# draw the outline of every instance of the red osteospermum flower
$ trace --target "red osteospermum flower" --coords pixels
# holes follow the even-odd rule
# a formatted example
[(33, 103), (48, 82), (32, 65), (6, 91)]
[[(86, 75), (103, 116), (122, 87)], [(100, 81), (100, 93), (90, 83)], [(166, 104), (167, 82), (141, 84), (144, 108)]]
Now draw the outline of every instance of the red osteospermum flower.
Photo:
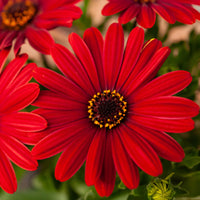
[(51, 37), (49, 41), (45, 40), (48, 36), (48, 32), (45, 30), (50, 30), (55, 28), (59, 26), (71, 27), (74, 19), (79, 19), (82, 13), (81, 9), (73, 5), (81, 0), (18, 0), (0, 0), (0, 49), (2, 49), (11, 46), (14, 39), (16, 39), (14, 50), (16, 54), (19, 51), (20, 47), (24, 42), (25, 38), (27, 38), (32, 46), (37, 50), (42, 53), (49, 54), (49, 48), (53, 42)]
[(37, 162), (32, 156), (30, 150), (22, 143), (31, 143), (29, 135), (33, 132), (40, 131), (46, 127), (46, 120), (37, 114), (24, 112), (18, 112), (22, 109), (31, 104), (37, 97), (39, 93), (39, 88), (38, 84), (34, 83), (27, 83), (32, 77), (32, 72), (36, 65), (34, 64), (28, 64), (27, 66), (23, 67), (27, 59), (27, 55), (18, 56), (6, 66), (6, 68), (1, 72), (6, 56), (7, 58), (8, 51), (3, 49), (0, 53), (0, 187), (8, 193), (12, 193), (16, 191), (17, 187), (17, 182), (13, 167), (12, 166), (10, 161), (14, 162), (17, 165), (26, 170), (35, 170), (37, 167)]
[(161, 17), (165, 19), (168, 23), (173, 24), (177, 21), (178, 21), (185, 24), (190, 24), (194, 23), (196, 19), (200, 20), (200, 13), (192, 7), (193, 4), (200, 5), (200, 1), (198, 0), (107, 0), (110, 2), (103, 8), (102, 13), (103, 15), (108, 16), (121, 12), (119, 18), (119, 23), (123, 24), (127, 23), (131, 20), (136, 17), (136, 19), (137, 23), (145, 28), (150, 28), (154, 25), (156, 18), (156, 14), (160, 15)]
[(34, 73), (34, 78), (49, 90), (42, 91), (34, 105), (40, 107), (35, 112), (47, 119), (49, 127), (40, 134), (45, 137), (34, 146), (32, 153), (36, 159), (44, 159), (63, 151), (56, 165), (55, 176), (57, 180), (65, 181), (72, 177), (86, 160), (85, 175), (85, 181), (88, 186), (95, 185), (97, 192), (102, 196), (109, 196), (114, 189), (116, 170), (123, 183), (130, 189), (136, 188), (139, 183), (139, 174), (138, 167), (148, 174), (155, 176), (162, 174), (162, 167), (159, 156), (171, 161), (178, 162), (182, 161), (184, 153), (180, 145), (164, 132), (182, 133), (193, 129), (195, 122), (190, 118), (198, 114), (199, 107), (192, 101), (184, 98), (172, 96), (187, 86), (191, 81), (191, 75), (185, 71), (177, 71), (155, 78), (158, 71), (170, 52), (169, 47), (162, 47), (161, 42), (156, 39), (151, 40), (143, 44), (144, 38), (144, 31), (139, 28), (133, 29), (129, 36), (125, 50), (124, 45), (123, 28), (118, 24), (113, 24), (109, 27), (104, 41), (100, 32), (95, 28), (91, 28), (85, 31), (83, 40), (73, 32), (68, 38), (77, 58), (64, 47), (58, 44), (53, 45), (51, 54), (64, 76), (50, 70), (42, 68), (37, 68)]

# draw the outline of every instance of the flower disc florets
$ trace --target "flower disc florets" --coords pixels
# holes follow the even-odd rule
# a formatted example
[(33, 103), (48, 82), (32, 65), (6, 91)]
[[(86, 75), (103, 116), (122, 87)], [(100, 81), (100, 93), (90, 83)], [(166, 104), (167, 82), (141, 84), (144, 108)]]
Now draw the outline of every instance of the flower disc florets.
[(99, 92), (93, 96), (91, 100), (89, 102), (88, 110), (89, 116), (92, 120), (95, 125), (97, 125), (101, 128), (105, 127), (110, 129), (114, 127), (121, 122), (124, 118), (126, 114), (127, 110), (127, 103), (128, 102), (124, 101), (124, 97), (114, 90), (112, 92), (109, 90), (105, 90), (101, 93)]
[(37, 11), (36, 7), (30, 0), (20, 1), (21, 0), (17, 1), (9, 0), (8, 2), (3, 9), (4, 10), (1, 14), (2, 19), (2, 23), (5, 27), (6, 28), (12, 30), (19, 30), (26, 26), (33, 18), (35, 15)]

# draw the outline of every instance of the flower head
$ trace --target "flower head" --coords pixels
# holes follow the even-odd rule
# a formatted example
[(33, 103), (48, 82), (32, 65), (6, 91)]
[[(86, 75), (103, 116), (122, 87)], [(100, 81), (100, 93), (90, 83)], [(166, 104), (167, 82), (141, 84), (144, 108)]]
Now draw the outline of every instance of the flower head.
[(8, 47), (12, 45), (14, 39), (16, 39), (14, 50), (17, 54), (21, 46), (24, 42), (25, 38), (27, 38), (32, 46), (37, 50), (48, 55), (49, 49), (53, 42), (52, 37), (47, 41), (44, 40), (48, 34), (47, 30), (53, 29), (59, 26), (71, 27), (73, 20), (77, 19), (81, 16), (82, 12), (80, 8), (73, 5), (81, 0), (62, 0), (58, 1), (54, 0), (1, 0), (0, 3), (0, 50)]
[(169, 47), (162, 47), (161, 42), (156, 39), (151, 40), (143, 44), (144, 38), (144, 31), (139, 28), (133, 29), (129, 36), (125, 50), (123, 30), (120, 24), (113, 24), (109, 27), (104, 41), (100, 32), (95, 28), (91, 28), (85, 31), (83, 39), (73, 32), (69, 37), (69, 41), (77, 57), (63, 46), (56, 44), (52, 48), (51, 54), (63, 75), (58, 74), (50, 70), (42, 68), (35, 69), (34, 78), (49, 90), (42, 91), (33, 105), (41, 107), (34, 111), (47, 119), (49, 126), (46, 130), (41, 132), (41, 138), (35, 138), (35, 142), (41, 139), (31, 151), (36, 159), (44, 159), (63, 151), (56, 165), (55, 176), (57, 180), (65, 181), (72, 177), (86, 160), (85, 179), (87, 185), (95, 185), (97, 192), (102, 196), (109, 196), (114, 189), (116, 170), (123, 183), (130, 189), (136, 188), (139, 183), (139, 174), (138, 167), (148, 174), (155, 176), (162, 174), (162, 166), (159, 156), (171, 161), (178, 162), (182, 161), (184, 153), (180, 145), (164, 132), (180, 133), (194, 129), (194, 121), (190, 118), (198, 114), (199, 107), (192, 101), (184, 98), (172, 96), (187, 86), (191, 81), (191, 74), (185, 71), (177, 71), (155, 78), (158, 71), (170, 52)]
[(37, 167), (37, 162), (32, 156), (30, 150), (22, 143), (31, 144), (31, 137), (28, 136), (35, 132), (43, 130), (46, 126), (46, 120), (37, 114), (24, 112), (19, 112), (19, 111), (32, 103), (37, 97), (39, 93), (39, 88), (38, 84), (34, 83), (28, 83), (32, 76), (32, 72), (35, 67), (35, 64), (29, 64), (23, 67), (27, 59), (27, 55), (22, 55), (18, 56), (6, 66), (4, 70), (2, 71), (3, 64), (7, 56), (9, 51), (3, 49), (0, 53), (0, 185), (2, 189), (9, 193), (15, 192), (17, 188), (17, 183), (15, 173), (10, 161), (14, 162), (17, 165), (24, 169), (29, 170), (35, 170)]
[(125, 24), (127, 23), (134, 18), (136, 18), (137, 23), (145, 28), (151, 28), (155, 23), (156, 18), (156, 14), (160, 15), (161, 17), (165, 19), (168, 23), (173, 24), (177, 21), (178, 21), (185, 24), (192, 24), (194, 23), (196, 19), (200, 20), (200, 13), (192, 7), (193, 4), (200, 5), (200, 1), (198, 0), (142, 0), (107, 0), (109, 1), (107, 5), (103, 8), (102, 13), (103, 15), (108, 16), (115, 14), (120, 12), (119, 21), (119, 23)]

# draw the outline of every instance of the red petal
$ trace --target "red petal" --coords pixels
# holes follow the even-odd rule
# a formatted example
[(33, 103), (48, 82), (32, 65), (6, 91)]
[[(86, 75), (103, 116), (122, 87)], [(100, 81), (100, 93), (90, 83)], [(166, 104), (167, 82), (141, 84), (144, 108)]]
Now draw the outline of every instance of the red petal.
[(56, 130), (57, 131), (52, 132), (38, 143), (35, 146), (32, 150), (32, 153), (34, 157), (38, 160), (39, 159), (44, 159), (52, 156), (57, 154), (66, 149), (67, 146), (65, 145), (69, 145), (74, 139), (82, 137), (84, 138), (84, 134), (88, 135), (86, 134), (89, 132), (87, 127), (86, 125), (88, 121), (84, 120), (82, 120), (80, 121), (71, 123), (62, 128), (57, 127)]
[(137, 16), (139, 12), (141, 12), (140, 8), (142, 7), (138, 4), (134, 4), (130, 6), (120, 14), (119, 19), (119, 23), (124, 24), (128, 23), (130, 21)]
[(65, 181), (72, 177), (78, 170), (83, 164), (86, 159), (89, 147), (93, 138), (95, 129), (91, 131), (91, 128), (90, 131), (87, 129), (89, 132), (84, 135), (83, 134), (81, 138), (77, 138), (69, 143), (68, 144), (65, 150), (60, 157), (56, 166), (55, 173), (55, 178), (60, 181)]
[(78, 60), (68, 49), (61, 45), (57, 44), (55, 44), (53, 48), (52, 46), (51, 54), (54, 60), (58, 67), (66, 77), (70, 79), (75, 83), (87, 93), (91, 95), (92, 95), (96, 92), (95, 91), (90, 81), (86, 72), (81, 64)]
[(14, 47), (14, 52), (16, 56), (19, 52), (20, 50), (20, 46), (21, 47), (25, 40), (25, 33), (24, 32), (20, 32), (16, 40)]
[(142, 4), (140, 12), (137, 17), (136, 19), (139, 25), (140, 25), (145, 28), (150, 28), (155, 24), (156, 16), (155, 12), (154, 12), (150, 6), (146, 4)]
[(164, 132), (156, 131), (155, 130), (142, 127), (134, 125), (133, 123), (127, 123), (127, 127), (128, 126), (133, 130), (140, 134), (143, 138), (145, 138), (148, 142), (153, 148), (157, 153), (157, 154), (165, 159), (175, 162), (181, 162), (183, 159), (185, 154), (182, 148), (175, 140), (165, 133)]
[[(14, 59), (7, 65), (0, 78), (0, 90), (2, 91), (6, 89), (4, 88), (8, 88), (13, 82), (17, 76), (20, 72), (22, 68), (26, 61), (27, 61), (28, 57), (26, 54), (21, 54), (23, 55), (18, 56)], [(2, 96), (2, 93), (1, 94)]]
[(97, 131), (93, 139), (89, 149), (87, 158), (86, 162), (85, 173), (85, 181), (88, 186), (93, 185), (94, 185), (99, 178), (101, 174), (102, 170), (104, 157), (106, 144), (106, 132), (103, 128), (102, 130)]
[(133, 122), (146, 127), (151, 128), (155, 130), (163, 131), (167, 132), (176, 133), (181, 133), (185, 132), (190, 131), (193, 129), (194, 129), (194, 121), (191, 119), (177, 119), (179, 120), (171, 119), (163, 119), (148, 117), (132, 115), (131, 116), (130, 114), (129, 119), (133, 121)]
[(0, 75), (1, 73), (1, 72), (4, 66), (4, 64), (8, 55), (10, 51), (10, 48), (7, 48), (0, 51)]
[[(129, 81), (130, 81), (132, 77), (132, 80), (127, 88), (125, 83), (124, 88), (126, 91), (123, 91), (126, 96), (130, 95), (134, 90), (139, 89), (137, 88), (150, 80), (155, 76), (162, 65), (168, 56), (170, 52), (170, 50), (168, 47), (164, 47), (160, 49), (159, 49), (149, 61), (145, 67), (133, 78), (133, 77), (135, 73), (133, 70), (132, 74), (129, 77)], [(126, 86), (126, 90), (125, 88)]]
[[(115, 166), (116, 169), (120, 177), (123, 182), (129, 189), (133, 189), (138, 187), (139, 183), (139, 172), (137, 166), (133, 162), (127, 152), (123, 145), (121, 140), (118, 134), (117, 130), (111, 133), (112, 135), (112, 141), (111, 139), (112, 147), (112, 153)], [(121, 134), (120, 132), (119, 134)]]
[(150, 175), (155, 176), (162, 174), (162, 165), (159, 158), (153, 148), (139, 135), (131, 129), (127, 128), (124, 124), (121, 124), (119, 128), (119, 134), (122, 141), (126, 149), (130, 156), (137, 165), (145, 172)]
[(1, 142), (1, 147), (2, 149), (9, 158), (16, 164), (22, 168), (26, 170), (36, 170), (38, 165), (36, 160), (34, 160), (29, 149), (24, 145), (14, 138), (10, 136), (4, 135), (6, 134), (1, 134), (0, 137), (1, 139), (0, 144)]
[(100, 80), (99, 80), (95, 64), (92, 56), (90, 52), (90, 51), (85, 43), (81, 38), (80, 36), (79, 36), (75, 33), (71, 33), (69, 36), (69, 42), (71, 45), (76, 55), (82, 64), (89, 77), (89, 78), (91, 81), (93, 86), (96, 90), (96, 92), (99, 92), (100, 90)]
[(133, 102), (137, 102), (148, 98), (160, 96), (168, 96), (173, 95), (177, 93), (186, 87), (191, 83), (192, 79), (192, 78), (189, 72), (185, 71), (174, 71), (161, 76), (153, 80), (143, 87), (130, 97), (132, 103)]
[(102, 14), (106, 16), (109, 16), (115, 14), (124, 10), (128, 8), (129, 8), (129, 6), (133, 3), (130, 1), (124, 1), (123, 3), (119, 2), (115, 1), (117, 2), (110, 2), (104, 6), (103, 11), (102, 9)]
[(40, 52), (44, 54), (50, 54), (51, 49), (54, 44), (54, 40), (53, 39), (48, 32), (44, 29), (38, 29), (31, 27), (27, 27), (25, 32), (26, 36), (29, 41), (29, 42), (33, 48), (34, 48)]
[(12, 45), (13, 40), (17, 37), (18, 33), (17, 31), (4, 31), (6, 32), (1, 32), (0, 39), (0, 49), (5, 49), (3, 48), (11, 47)]
[(15, 174), (12, 166), (10, 162), (3, 152), (2, 152), (0, 148), (0, 151), (0, 181), (0, 185), (2, 188), (4, 190), (9, 193), (14, 193), (17, 189), (17, 182)]
[(138, 103), (136, 103), (131, 106), (130, 107), (129, 112), (134, 113), (134, 115), (137, 115), (162, 119), (185, 119), (193, 117), (199, 114), (199, 106), (191, 100), (184, 98), (171, 96), (167, 96), (165, 97), (156, 97), (149, 99), (144, 100)]
[(105, 41), (105, 43), (103, 53), (103, 63), (104, 73), (106, 84), (106, 88), (108, 88), (111, 90), (113, 90), (115, 86), (116, 81), (120, 70), (123, 57), (124, 47), (124, 35), (122, 27), (120, 24), (114, 23), (109, 28), (106, 34)]
[(119, 76), (117, 80), (116, 89), (121, 88), (125, 81), (123, 80), (127, 80), (130, 74), (134, 68), (137, 61), (139, 57), (143, 46), (144, 38), (144, 33), (143, 29), (136, 27), (131, 32), (128, 38), (123, 60), (122, 67), (121, 67)]
[(6, 97), (0, 103), (0, 109), (1, 113), (8, 113), (21, 110), (22, 109), (23, 109), (32, 103), (37, 97), (40, 91), (39, 86), (38, 84), (34, 83), (29, 83), (18, 88), (8, 96), (4, 96)]
[(106, 138), (106, 143), (104, 159), (102, 170), (101, 174), (98, 180), (95, 184), (95, 187), (98, 193), (101, 197), (106, 196), (106, 197), (110, 196), (112, 192), (114, 189), (116, 172), (114, 164), (112, 155), (111, 142), (111, 134), (108, 134)]
[(62, 95), (66, 95), (66, 97), (73, 99), (77, 101), (84, 102), (82, 103), (88, 102), (88, 98), (82, 89), (80, 88), (68, 79), (61, 75), (51, 70), (44, 68), (36, 68), (33, 72), (34, 78), (41, 84), (51, 90)]
[(101, 88), (105, 88), (105, 81), (103, 67), (103, 47), (104, 43), (103, 38), (100, 31), (98, 29), (94, 28), (88, 28), (84, 33), (84, 34), (83, 38), (89, 49), (93, 57), (97, 71), (100, 82)]
[(46, 128), (47, 124), (46, 120), (40, 116), (36, 114), (32, 113), (20, 112), (16, 113), (10, 114), (9, 115), (5, 115), (1, 117), (1, 125), (4, 126), (8, 126), (11, 128), (16, 129), (20, 131), (26, 132), (30, 132), (39, 131), (45, 128)]

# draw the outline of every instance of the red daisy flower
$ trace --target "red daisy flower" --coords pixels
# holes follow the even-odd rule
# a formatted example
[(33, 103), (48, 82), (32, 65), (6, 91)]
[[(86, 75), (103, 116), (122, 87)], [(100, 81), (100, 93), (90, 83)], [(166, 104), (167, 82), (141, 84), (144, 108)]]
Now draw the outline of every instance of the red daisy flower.
[(72, 177), (86, 160), (85, 175), (85, 181), (88, 186), (95, 185), (97, 192), (102, 196), (109, 196), (114, 189), (116, 170), (123, 183), (130, 189), (136, 188), (139, 183), (139, 174), (138, 167), (148, 174), (155, 176), (162, 174), (162, 166), (159, 156), (171, 161), (178, 162), (182, 161), (184, 153), (180, 145), (164, 132), (182, 133), (194, 129), (194, 123), (191, 118), (198, 114), (199, 107), (192, 101), (184, 98), (172, 96), (187, 86), (191, 81), (191, 74), (185, 71), (177, 71), (155, 78), (158, 71), (170, 52), (169, 47), (162, 47), (161, 42), (156, 39), (151, 40), (143, 44), (144, 38), (144, 31), (137, 27), (130, 32), (125, 51), (123, 30), (120, 24), (113, 24), (109, 27), (104, 41), (100, 32), (95, 28), (91, 28), (85, 31), (83, 41), (77, 34), (73, 33), (69, 36), (69, 41), (77, 57), (64, 47), (58, 44), (54, 45), (51, 54), (64, 76), (48, 69), (38, 68), (34, 70), (34, 78), (49, 90), (42, 91), (34, 105), (40, 107), (35, 112), (47, 119), (49, 127), (41, 133), (44, 138), (36, 144), (32, 151), (35, 159), (44, 159), (58, 153), (63, 152), (56, 165), (55, 176), (57, 180), (65, 181)]
[(46, 127), (46, 120), (37, 114), (24, 112), (17, 112), (20, 110), (31, 104), (37, 97), (39, 93), (39, 88), (38, 84), (34, 83), (27, 83), (32, 77), (32, 72), (36, 65), (34, 64), (29, 64), (23, 67), (27, 59), (27, 55), (22, 55), (18, 56), (6, 66), (6, 68), (1, 72), (3, 65), (9, 51), (3, 49), (0, 53), (0, 187), (7, 192), (12, 193), (16, 191), (17, 187), (17, 183), (15, 173), (10, 161), (14, 162), (17, 165), (26, 170), (35, 170), (37, 167), (37, 162), (32, 156), (30, 150), (22, 143), (31, 143), (29, 136), (32, 132), (40, 131)]
[(119, 23), (124, 24), (128, 23), (131, 20), (136, 17), (136, 20), (138, 24), (145, 28), (151, 28), (155, 23), (156, 17), (156, 13), (166, 20), (168, 23), (173, 24), (177, 21), (178, 21), (185, 24), (192, 24), (194, 23), (196, 19), (200, 20), (200, 13), (192, 7), (193, 4), (200, 5), (200, 1), (198, 0), (107, 0), (110, 2), (103, 8), (102, 13), (103, 15), (108, 16), (121, 12), (119, 18)]
[(45, 54), (49, 54), (49, 48), (53, 42), (51, 38), (49, 40), (45, 40), (48, 34), (47, 30), (53, 29), (59, 26), (71, 27), (74, 19), (79, 19), (82, 13), (81, 9), (74, 5), (76, 3), (80, 1), (80, 0), (24, 0), (0, 0), (0, 49), (2, 49), (11, 46), (14, 39), (16, 39), (14, 50), (15, 53), (18, 53), (20, 47), (24, 42), (25, 38), (27, 38), (32, 46), (37, 50)]

